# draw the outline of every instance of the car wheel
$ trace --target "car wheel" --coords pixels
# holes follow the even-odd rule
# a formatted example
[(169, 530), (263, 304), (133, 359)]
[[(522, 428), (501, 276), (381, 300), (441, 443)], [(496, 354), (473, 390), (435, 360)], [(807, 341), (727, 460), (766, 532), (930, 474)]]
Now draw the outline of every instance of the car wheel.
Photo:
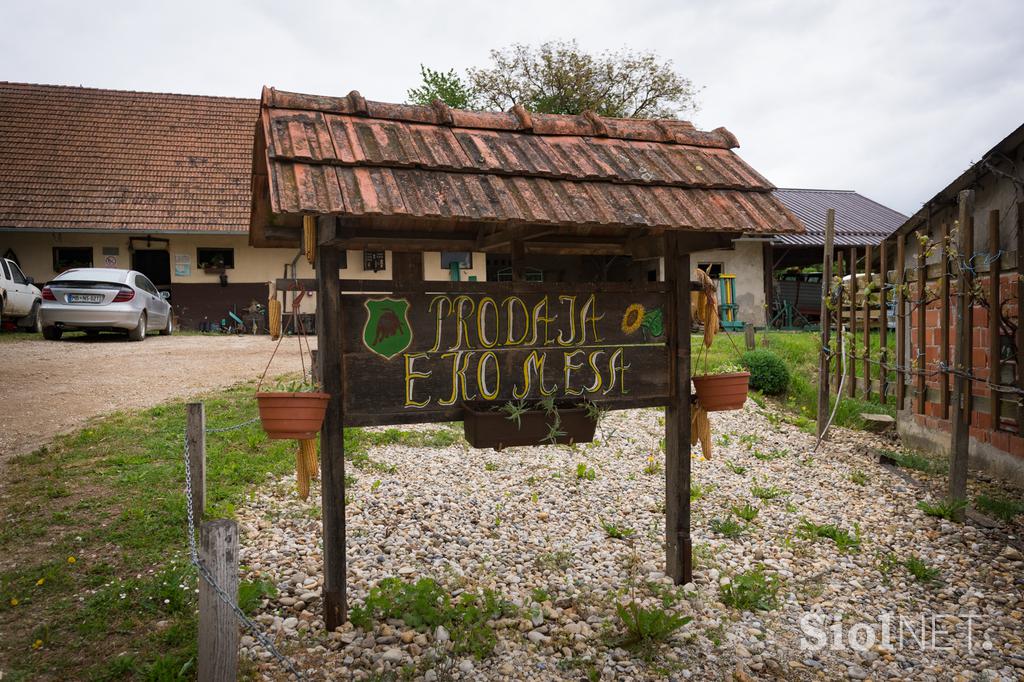
[(57, 341), (61, 339), (63, 333), (61, 329), (55, 326), (47, 326), (42, 328), (42, 333), (45, 340)]
[(128, 337), (130, 341), (143, 341), (146, 336), (147, 317), (144, 311), (140, 316), (137, 326), (128, 332)]
[(20, 326), (32, 333), (42, 333), (42, 324), (40, 312), (40, 305), (37, 301), (33, 306), (29, 314), (20, 321)]
[(161, 335), (168, 336), (172, 335), (173, 331), (173, 317), (172, 313), (168, 312), (166, 324), (164, 328), (160, 332)]

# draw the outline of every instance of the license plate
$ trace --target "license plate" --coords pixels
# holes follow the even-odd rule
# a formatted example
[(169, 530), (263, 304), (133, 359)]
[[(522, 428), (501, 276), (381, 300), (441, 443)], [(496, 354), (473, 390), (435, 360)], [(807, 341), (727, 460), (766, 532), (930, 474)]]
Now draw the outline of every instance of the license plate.
[(102, 294), (67, 294), (67, 301), (70, 303), (98, 303), (102, 302), (103, 298)]

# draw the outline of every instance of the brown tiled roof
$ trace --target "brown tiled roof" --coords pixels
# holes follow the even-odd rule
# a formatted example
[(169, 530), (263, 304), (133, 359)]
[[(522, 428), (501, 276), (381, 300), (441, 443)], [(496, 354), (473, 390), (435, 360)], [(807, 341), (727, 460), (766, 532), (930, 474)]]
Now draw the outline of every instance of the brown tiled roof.
[(248, 231), (253, 130), (258, 114), (257, 100), (170, 94), (160, 94), (0, 82), (0, 228), (79, 229), (117, 229), (147, 231), (198, 231), (244, 233)]
[(359, 217), (396, 216), (441, 222), (478, 221), (486, 223), (667, 228), (754, 233), (801, 232), (799, 221), (772, 195), (773, 186), (732, 151), (739, 143), (724, 127), (705, 133), (686, 122), (603, 118), (591, 114), (576, 116), (531, 113), (519, 108), (507, 113), (461, 111), (436, 103), (431, 107), (366, 101), (356, 92), (341, 98), (295, 94), (264, 88), (261, 109), (261, 128), (257, 133), (253, 228), (266, 219), (265, 214), (319, 213)]

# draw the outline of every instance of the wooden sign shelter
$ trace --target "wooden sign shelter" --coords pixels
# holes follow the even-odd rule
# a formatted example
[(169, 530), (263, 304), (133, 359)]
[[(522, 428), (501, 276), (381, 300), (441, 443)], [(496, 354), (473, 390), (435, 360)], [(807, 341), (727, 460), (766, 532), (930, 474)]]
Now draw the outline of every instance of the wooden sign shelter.
[[(356, 91), (338, 99), (264, 89), (254, 151), (250, 242), (257, 247), (299, 246), (305, 229), (315, 229), (317, 280), (297, 283), (317, 292), (317, 325), (321, 381), (332, 398), (321, 436), (325, 579), (323, 593), (327, 628), (339, 626), (346, 619), (343, 427), (460, 420), (464, 402), (538, 398), (587, 399), (604, 408), (666, 407), (666, 570), (678, 583), (691, 580), (690, 509), (690, 252), (729, 246), (738, 235), (802, 231), (798, 221), (770, 194), (773, 186), (731, 151), (739, 144), (728, 130), (700, 131), (685, 121), (655, 121), (531, 113), (518, 106), (506, 113), (452, 110), (439, 101), (430, 107), (365, 101)], [(664, 259), (664, 282), (526, 282), (524, 272), (531, 254), (628, 256), (634, 259)], [(511, 254), (512, 282), (423, 281), (423, 252), (443, 250)], [(392, 280), (340, 280), (338, 274), (342, 250), (390, 251)], [(281, 279), (279, 290), (297, 284)]]

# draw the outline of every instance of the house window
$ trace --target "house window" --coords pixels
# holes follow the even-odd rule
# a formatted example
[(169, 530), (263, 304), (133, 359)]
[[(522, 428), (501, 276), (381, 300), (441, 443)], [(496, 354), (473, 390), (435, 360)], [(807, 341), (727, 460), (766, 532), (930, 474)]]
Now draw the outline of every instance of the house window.
[(53, 270), (58, 273), (75, 268), (86, 268), (93, 267), (93, 251), (92, 247), (53, 247)]
[(234, 268), (234, 252), (233, 248), (197, 248), (197, 261), (198, 267), (205, 269), (217, 269), (222, 268), (229, 269)]
[(723, 272), (723, 263), (698, 263), (698, 269), (703, 270), (707, 275), (713, 279), (717, 279), (720, 278)]
[(363, 251), (363, 270), (366, 271), (378, 272), (386, 269), (386, 251)]
[(445, 270), (450, 270), (453, 264), (457, 264), (460, 269), (465, 270), (472, 269), (473, 265), (472, 252), (450, 251), (442, 251), (440, 255), (441, 268)]

